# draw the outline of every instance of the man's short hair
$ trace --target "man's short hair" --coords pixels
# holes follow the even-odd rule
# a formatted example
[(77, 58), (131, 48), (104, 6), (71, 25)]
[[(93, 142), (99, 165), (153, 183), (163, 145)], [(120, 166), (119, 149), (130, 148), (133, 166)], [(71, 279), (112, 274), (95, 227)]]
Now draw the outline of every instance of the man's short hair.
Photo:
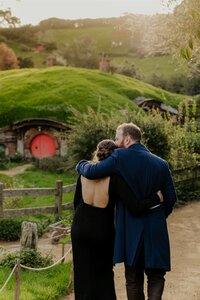
[(120, 124), (117, 128), (117, 130), (121, 129), (123, 133), (123, 136), (127, 136), (128, 134), (130, 136), (132, 140), (139, 142), (141, 141), (142, 136), (141, 129), (136, 125), (132, 123), (122, 123), (124, 124)]

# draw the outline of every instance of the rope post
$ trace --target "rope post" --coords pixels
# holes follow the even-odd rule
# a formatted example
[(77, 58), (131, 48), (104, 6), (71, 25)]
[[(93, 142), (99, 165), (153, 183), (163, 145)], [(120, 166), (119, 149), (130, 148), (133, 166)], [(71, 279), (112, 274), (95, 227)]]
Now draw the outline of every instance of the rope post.
[(57, 217), (60, 217), (61, 215), (62, 210), (62, 206), (63, 190), (63, 184), (62, 180), (58, 180), (57, 182), (56, 180), (56, 185), (55, 200), (56, 213)]
[(17, 261), (17, 264), (15, 272), (15, 280), (16, 282), (15, 287), (15, 291), (14, 300), (19, 300), (20, 290), (20, 263), (21, 262)]
[(3, 217), (3, 187), (4, 187), (3, 183), (0, 182), (0, 218)]
[[(65, 251), (64, 253), (65, 250), (65, 245), (66, 244), (62, 243), (62, 257), (65, 257), (64, 256)], [(64, 263), (65, 259), (66, 258), (63, 258), (61, 261), (61, 263)]]

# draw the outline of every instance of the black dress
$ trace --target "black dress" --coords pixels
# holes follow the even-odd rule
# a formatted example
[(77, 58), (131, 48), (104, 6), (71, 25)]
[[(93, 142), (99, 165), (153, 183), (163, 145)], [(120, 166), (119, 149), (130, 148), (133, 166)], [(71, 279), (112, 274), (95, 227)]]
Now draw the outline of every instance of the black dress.
[(159, 203), (159, 198), (155, 195), (151, 199), (147, 199), (139, 202), (134, 199), (134, 195), (125, 182), (120, 176), (114, 175), (110, 177), (109, 190), (109, 202), (105, 208), (100, 208), (92, 206), (83, 202), (81, 185), (81, 181), (79, 177), (74, 198), (75, 213), (74, 216), (71, 229), (72, 249), (73, 253), (74, 275), (74, 284), (75, 300), (112, 300), (116, 299), (114, 284), (113, 262), (114, 237), (115, 233), (114, 224), (114, 208), (116, 199), (121, 198), (131, 210), (131, 212), (137, 214), (154, 205)]

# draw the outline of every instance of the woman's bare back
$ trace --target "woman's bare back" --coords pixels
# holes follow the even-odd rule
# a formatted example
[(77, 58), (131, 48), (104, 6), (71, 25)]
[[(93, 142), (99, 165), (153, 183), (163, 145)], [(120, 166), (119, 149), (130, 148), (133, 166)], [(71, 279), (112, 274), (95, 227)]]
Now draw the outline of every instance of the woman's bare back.
[(104, 208), (107, 206), (109, 199), (109, 187), (110, 177), (106, 177), (94, 180), (90, 180), (82, 176), (81, 175), (82, 192), (83, 200), (85, 203), (95, 207)]

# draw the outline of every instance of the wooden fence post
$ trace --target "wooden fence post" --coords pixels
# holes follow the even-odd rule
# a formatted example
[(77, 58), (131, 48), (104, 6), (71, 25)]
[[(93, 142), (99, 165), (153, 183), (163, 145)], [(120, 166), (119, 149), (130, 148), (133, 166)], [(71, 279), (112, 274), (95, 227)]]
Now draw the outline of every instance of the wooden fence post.
[(58, 180), (57, 182), (56, 180), (56, 187), (55, 200), (56, 214), (59, 218), (61, 216), (62, 210), (62, 206), (63, 190), (63, 184), (62, 180)]
[(35, 250), (37, 250), (38, 242), (38, 233), (37, 224), (33, 222), (31, 222), (23, 221), (21, 227), (21, 233), (20, 244), (20, 248), (21, 250), (27, 248)]
[(3, 183), (0, 182), (0, 218), (3, 217), (3, 187), (4, 187)]
[(17, 261), (17, 266), (15, 272), (15, 278), (16, 282), (15, 283), (15, 291), (14, 300), (19, 300), (20, 290), (20, 263), (21, 262)]

